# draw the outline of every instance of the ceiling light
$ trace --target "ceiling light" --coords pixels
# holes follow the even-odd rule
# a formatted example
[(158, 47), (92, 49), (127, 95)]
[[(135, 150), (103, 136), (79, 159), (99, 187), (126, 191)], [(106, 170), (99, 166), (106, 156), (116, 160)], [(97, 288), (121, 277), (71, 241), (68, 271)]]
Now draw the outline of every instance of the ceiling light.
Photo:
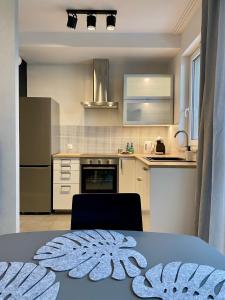
[(67, 27), (75, 30), (76, 28), (77, 22), (77, 18), (76, 14), (68, 14), (68, 16)]
[(116, 19), (115, 15), (108, 15), (106, 19), (106, 24), (107, 30), (112, 31), (115, 29)]
[(88, 30), (93, 31), (96, 29), (96, 16), (94, 15), (89, 14), (91, 15), (87, 15), (87, 26)]
[(87, 17), (87, 26), (88, 30), (93, 31), (95, 31), (96, 27), (96, 15), (103, 15), (107, 16), (106, 19), (106, 26), (107, 30), (111, 31), (115, 29), (116, 20), (117, 10), (103, 10), (75, 9), (67, 9), (66, 11), (68, 16), (67, 27), (72, 28), (70, 29), (75, 29), (77, 24), (77, 19), (78, 21), (77, 15), (86, 15)]

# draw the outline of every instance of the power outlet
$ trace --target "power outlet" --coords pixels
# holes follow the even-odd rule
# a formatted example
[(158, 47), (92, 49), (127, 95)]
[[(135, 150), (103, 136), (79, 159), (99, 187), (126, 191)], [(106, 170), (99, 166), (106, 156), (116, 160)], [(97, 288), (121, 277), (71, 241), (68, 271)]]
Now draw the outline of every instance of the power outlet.
[(71, 144), (67, 144), (67, 148), (68, 150), (72, 150), (73, 149), (73, 145)]

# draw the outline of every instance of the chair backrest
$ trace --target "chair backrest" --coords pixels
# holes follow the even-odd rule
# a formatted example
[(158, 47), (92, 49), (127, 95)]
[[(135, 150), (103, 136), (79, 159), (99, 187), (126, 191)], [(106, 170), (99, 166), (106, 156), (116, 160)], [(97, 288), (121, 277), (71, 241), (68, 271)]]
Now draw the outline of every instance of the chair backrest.
[(107, 194), (99, 193), (95, 194), (90, 193), (86, 194), (78, 194), (73, 196), (72, 214), (71, 223), (71, 230), (80, 229), (98, 229), (121, 230), (126, 230), (143, 231), (142, 221), (141, 206), (141, 200), (139, 195), (134, 193), (113, 193)]

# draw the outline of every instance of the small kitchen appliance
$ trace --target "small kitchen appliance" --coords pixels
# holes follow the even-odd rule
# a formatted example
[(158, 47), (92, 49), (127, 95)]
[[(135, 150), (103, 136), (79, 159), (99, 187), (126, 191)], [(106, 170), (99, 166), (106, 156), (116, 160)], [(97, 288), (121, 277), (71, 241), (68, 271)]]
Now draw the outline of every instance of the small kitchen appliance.
[(154, 143), (151, 141), (145, 141), (144, 144), (144, 153), (147, 154), (151, 154), (154, 150)]
[(155, 153), (158, 154), (165, 154), (166, 150), (165, 152), (165, 146), (162, 139), (161, 138), (157, 138), (156, 142), (156, 146)]

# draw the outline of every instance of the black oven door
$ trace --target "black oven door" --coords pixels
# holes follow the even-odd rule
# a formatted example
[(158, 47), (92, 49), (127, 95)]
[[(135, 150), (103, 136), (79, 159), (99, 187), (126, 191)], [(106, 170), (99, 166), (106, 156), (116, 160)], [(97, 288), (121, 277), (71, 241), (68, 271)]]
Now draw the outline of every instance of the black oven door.
[(82, 165), (81, 168), (81, 192), (84, 193), (117, 193), (117, 165)]

